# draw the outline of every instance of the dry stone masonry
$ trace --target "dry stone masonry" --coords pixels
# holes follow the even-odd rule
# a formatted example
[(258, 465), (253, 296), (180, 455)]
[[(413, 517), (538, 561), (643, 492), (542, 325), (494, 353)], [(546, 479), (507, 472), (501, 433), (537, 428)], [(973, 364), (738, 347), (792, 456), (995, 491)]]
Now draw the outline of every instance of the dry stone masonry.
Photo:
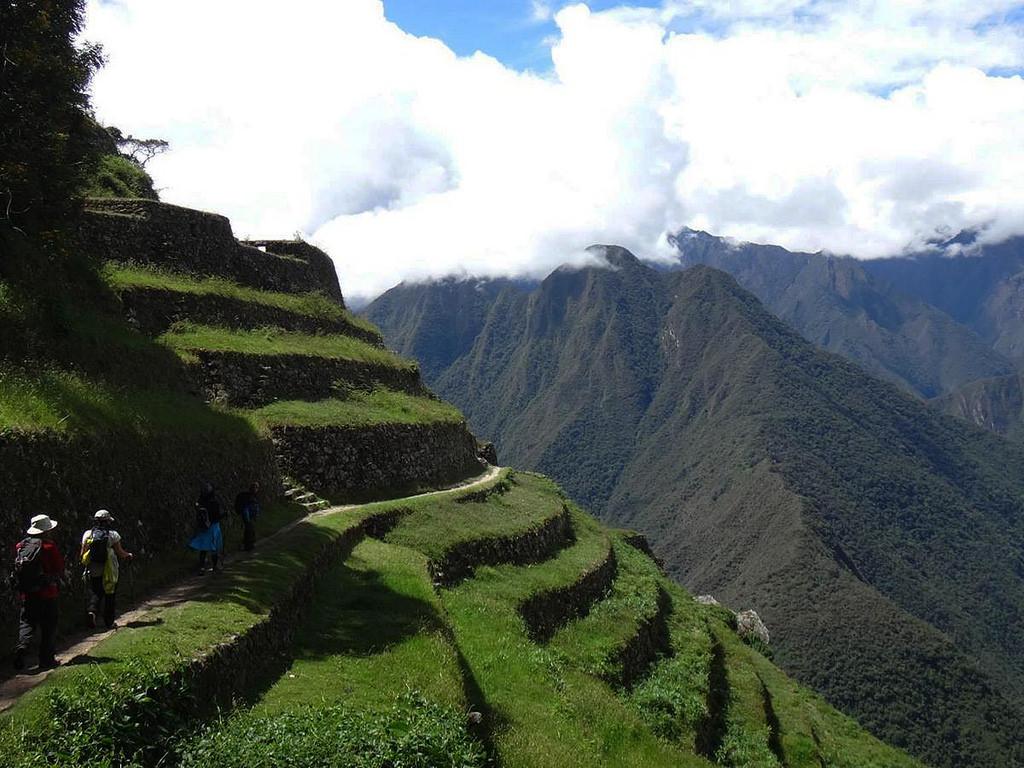
[[(282, 241), (272, 241), (267, 248), (238, 242), (234, 237), (229, 220), (223, 216), (152, 201), (111, 199), (88, 201), (79, 232), (81, 246), (97, 259), (139, 264), (156, 268), (199, 275), (224, 277), (240, 284), (266, 290), (292, 292), (322, 292), (343, 305), (343, 297), (330, 258), (318, 249), (303, 243), (301, 248), (284, 246)], [(278, 255), (273, 247), (293, 252)]]

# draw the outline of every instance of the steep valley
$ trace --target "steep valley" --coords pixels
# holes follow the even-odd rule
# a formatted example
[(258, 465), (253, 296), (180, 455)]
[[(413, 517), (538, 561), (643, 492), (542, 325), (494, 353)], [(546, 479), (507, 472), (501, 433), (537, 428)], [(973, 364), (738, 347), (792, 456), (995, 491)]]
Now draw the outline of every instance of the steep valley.
[[(835, 356), (819, 351), (775, 318), (725, 273), (702, 266), (679, 272), (654, 271), (623, 250), (609, 247), (607, 269), (557, 270), (535, 289), (520, 284), (452, 283), (400, 286), (382, 297), (367, 311), (398, 351), (422, 358), (437, 391), (463, 408), (477, 434), (497, 442), (503, 460), (549, 473), (602, 518), (646, 532), (671, 573), (693, 591), (713, 593), (728, 604), (751, 605), (767, 618), (782, 665), (868, 725), (874, 732), (937, 765), (1008, 765), (1021, 758), (1022, 740), (1016, 725), (1024, 689), (1024, 662), (1017, 642), (1024, 598), (1018, 553), (1024, 540), (1024, 451), (938, 414), (923, 403)], [(454, 319), (479, 330), (474, 340), (439, 349), (431, 343)]]

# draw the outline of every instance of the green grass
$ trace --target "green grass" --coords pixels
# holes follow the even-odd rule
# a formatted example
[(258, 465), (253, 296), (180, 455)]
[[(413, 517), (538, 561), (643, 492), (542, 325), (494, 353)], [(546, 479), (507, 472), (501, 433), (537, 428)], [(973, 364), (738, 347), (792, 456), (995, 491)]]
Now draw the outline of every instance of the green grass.
[(741, 663), (754, 672), (770, 695), (773, 708), (781, 724), (780, 739), (787, 766), (794, 768), (817, 768), (823, 764), (827, 768), (908, 768), (919, 765), (913, 759), (875, 739), (853, 720), (832, 707), (810, 689), (798, 685), (767, 659), (746, 645), (732, 632), (718, 624), (715, 634), (725, 649), (730, 664)]
[(708, 717), (708, 696), (712, 655), (712, 641), (703, 612), (685, 592), (674, 585), (668, 584), (667, 589), (673, 603), (673, 609), (669, 621), (672, 654), (655, 663), (648, 675), (629, 694), (629, 701), (657, 735), (678, 744), (694, 746), (703, 721)]
[[(100, 668), (107, 677), (114, 678), (130, 665), (146, 664), (160, 674), (172, 670), (198, 654), (245, 631), (264, 618), (271, 607), (281, 601), (305, 570), (307, 562), (332, 541), (353, 528), (381, 505), (318, 517), (304, 521), (256, 557), (239, 563), (211, 582), (207, 592), (184, 603), (156, 609), (146, 617), (147, 625), (124, 632), (118, 632), (96, 646), (89, 655), (104, 660)], [(56, 688), (73, 687), (88, 678), (90, 665), (65, 667), (56, 671), (45, 684), (27, 693), (3, 720), (29, 725), (45, 714), (49, 695)]]
[(293, 333), (271, 328), (248, 330), (231, 330), (223, 328), (185, 323), (179, 323), (158, 338), (161, 343), (182, 353), (202, 350), (232, 352), (255, 355), (301, 355), (331, 359), (344, 359), (402, 369), (416, 370), (416, 364), (393, 353), (349, 336), (339, 335), (317, 335)]
[(352, 391), (344, 400), (333, 399), (314, 402), (302, 401), (279, 401), (249, 413), (258, 424), (272, 425), (327, 426), (365, 426), (384, 423), (401, 424), (418, 424), (465, 421), (462, 413), (452, 405), (432, 398), (420, 397), (390, 390), (380, 389), (372, 392)]
[(255, 713), (234, 720), (185, 746), (182, 768), (278, 768), (283, 765), (301, 768), (479, 768), (489, 764), (483, 746), (466, 731), (464, 712), (436, 705), (410, 690), (393, 697), (394, 704), (385, 712), (361, 710), (348, 704), (304, 708), (270, 717)]
[(0, 430), (9, 429), (28, 431), (53, 430), (65, 432), (88, 432), (118, 428), (128, 428), (143, 434), (166, 430), (178, 433), (199, 432), (250, 431), (251, 427), (246, 419), (211, 408), (188, 394), (170, 391), (120, 388), (74, 373), (56, 370), (37, 369), (30, 372), (20, 369), (0, 370)]
[(724, 645), (728, 684), (728, 698), (724, 734), (716, 757), (719, 763), (737, 768), (779, 768), (781, 764), (771, 748), (772, 732), (768, 722), (765, 701), (765, 689), (748, 656), (736, 652), (739, 647), (731, 643), (725, 646), (724, 639), (731, 640), (737, 636), (718, 623), (713, 630), (714, 637)]
[(328, 706), (343, 702), (358, 709), (380, 711), (392, 705), (395, 692), (411, 689), (437, 704), (464, 710), (467, 704), (455, 650), (451, 645), (441, 613), (440, 603), (428, 577), (426, 557), (415, 551), (373, 540), (364, 540), (347, 559), (324, 575), (314, 602), (315, 610), (300, 632), (295, 647), (295, 659), (290, 668), (265, 695), (256, 710), (270, 716), (304, 705)]
[(386, 541), (420, 551), (432, 559), (440, 558), (452, 547), (462, 542), (522, 533), (542, 524), (560, 513), (564, 499), (559, 488), (552, 481), (539, 476), (515, 472), (512, 476), (512, 489), (509, 493), (492, 495), (483, 503), (461, 503), (452, 499), (432, 500), (415, 508), (414, 512), (403, 518), (399, 525), (387, 535)]
[(653, 561), (632, 547), (616, 539), (614, 544), (618, 565), (618, 573), (610, 593), (604, 600), (599, 601), (587, 615), (568, 624), (551, 639), (550, 648), (587, 673), (612, 681), (621, 679), (622, 669), (615, 655), (636, 633), (641, 623), (657, 614), (661, 578)]
[(467, 664), (490, 706), (494, 727), (493, 737), (500, 764), (508, 768), (575, 765), (642, 766), (674, 766), (707, 765), (703, 761), (655, 737), (634, 712), (605, 683), (566, 663), (563, 655), (530, 642), (516, 606), (538, 592), (571, 583), (607, 554), (608, 539), (599, 526), (585, 522), (582, 515), (573, 515), (577, 526), (577, 543), (542, 564), (524, 567), (506, 566), (477, 568), (475, 578), (441, 595)]
[(104, 266), (101, 274), (114, 289), (156, 289), (182, 293), (219, 296), (283, 310), (308, 317), (333, 321), (341, 321), (379, 337), (380, 332), (372, 323), (350, 312), (328, 297), (319, 293), (290, 293), (266, 291), (239, 285), (223, 278), (211, 277), (202, 278), (111, 262)]

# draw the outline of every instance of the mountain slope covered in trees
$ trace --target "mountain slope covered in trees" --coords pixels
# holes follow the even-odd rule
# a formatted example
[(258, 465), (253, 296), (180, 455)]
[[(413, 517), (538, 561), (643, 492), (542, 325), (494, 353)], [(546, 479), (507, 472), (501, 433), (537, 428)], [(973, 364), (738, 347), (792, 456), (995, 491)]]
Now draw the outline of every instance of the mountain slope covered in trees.
[(755, 294), (773, 313), (790, 324), (811, 342), (856, 362), (868, 372), (895, 383), (923, 397), (936, 397), (974, 380), (1004, 375), (1013, 370), (1009, 360), (956, 314), (954, 319), (942, 305), (933, 306), (927, 297), (893, 286), (867, 262), (845, 257), (791, 252), (776, 246), (732, 242), (703, 232), (684, 230), (671, 238), (683, 267), (704, 264), (731, 273), (741, 285)]
[[(1024, 759), (1024, 742), (1016, 725), (1024, 698), (1024, 657), (1017, 642), (1024, 610), (1021, 552), (1024, 541), (1024, 452), (995, 437), (945, 418), (916, 399), (804, 341), (723, 272), (701, 266), (678, 273), (653, 270), (620, 249), (608, 249), (609, 269), (557, 270), (535, 289), (517, 284), (454, 283), (396, 288), (368, 308), (392, 345), (421, 359), (439, 393), (462, 406), (478, 434), (497, 441), (503, 460), (547, 472), (606, 519), (648, 532), (672, 573), (695, 592), (711, 592), (727, 603), (751, 604), (767, 618), (781, 663), (883, 737), (937, 765), (1009, 765)], [(479, 329), (473, 340), (442, 348), (435, 342), (456, 319)]]

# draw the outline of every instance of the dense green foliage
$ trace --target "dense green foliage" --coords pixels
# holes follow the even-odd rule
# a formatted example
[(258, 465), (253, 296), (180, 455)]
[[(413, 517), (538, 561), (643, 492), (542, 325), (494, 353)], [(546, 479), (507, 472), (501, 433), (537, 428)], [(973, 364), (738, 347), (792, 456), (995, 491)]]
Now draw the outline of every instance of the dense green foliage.
[(152, 180), (146, 170), (129, 158), (119, 154), (105, 154), (99, 158), (80, 191), (83, 197), (102, 198), (111, 197), (118, 198), (140, 198), (154, 200), (158, 199)]
[(85, 0), (39, 0), (34, 2), (8, 1), (0, 5), (0, 116), (0, 221), (36, 230), (50, 229), (72, 210), (74, 197), (95, 158), (90, 138), (88, 85), (101, 60), (99, 49), (91, 45), (75, 46), (83, 24)]
[[(576, 497), (615, 521), (646, 532), (674, 575), (695, 590), (759, 612), (773, 632), (775, 659), (879, 734), (939, 765), (989, 765), (1006, 755), (1024, 755), (1024, 741), (1014, 723), (1024, 705), (1024, 658), (1018, 643), (1024, 599), (1018, 564), (1024, 541), (1024, 451), (939, 415), (919, 401), (816, 349), (766, 312), (759, 302), (723, 273), (702, 266), (680, 273), (655, 271), (613, 249), (615, 268), (555, 272), (534, 290), (507, 284), (490, 293), (486, 308), (448, 283), (438, 287), (448, 306), (429, 300), (430, 285), (396, 289), (369, 312), (400, 352), (441, 362), (450, 350), (420, 349), (421, 321), (446, 328), (462, 310), (482, 313), (478, 335), (428, 383), (463, 409), (478, 435), (496, 441), (504, 460), (550, 473)], [(403, 291), (411, 292), (407, 324), (400, 313)]]
[(324, 707), (310, 707), (273, 716), (255, 715), (233, 721), (225, 730), (214, 731), (206, 738), (186, 747), (182, 768), (278, 768), (284, 766), (330, 768), (470, 768), (486, 765), (486, 757), (481, 745), (466, 733), (461, 712), (433, 704), (411, 691), (402, 695), (391, 709), (385, 712), (371, 712), (340, 704)]

